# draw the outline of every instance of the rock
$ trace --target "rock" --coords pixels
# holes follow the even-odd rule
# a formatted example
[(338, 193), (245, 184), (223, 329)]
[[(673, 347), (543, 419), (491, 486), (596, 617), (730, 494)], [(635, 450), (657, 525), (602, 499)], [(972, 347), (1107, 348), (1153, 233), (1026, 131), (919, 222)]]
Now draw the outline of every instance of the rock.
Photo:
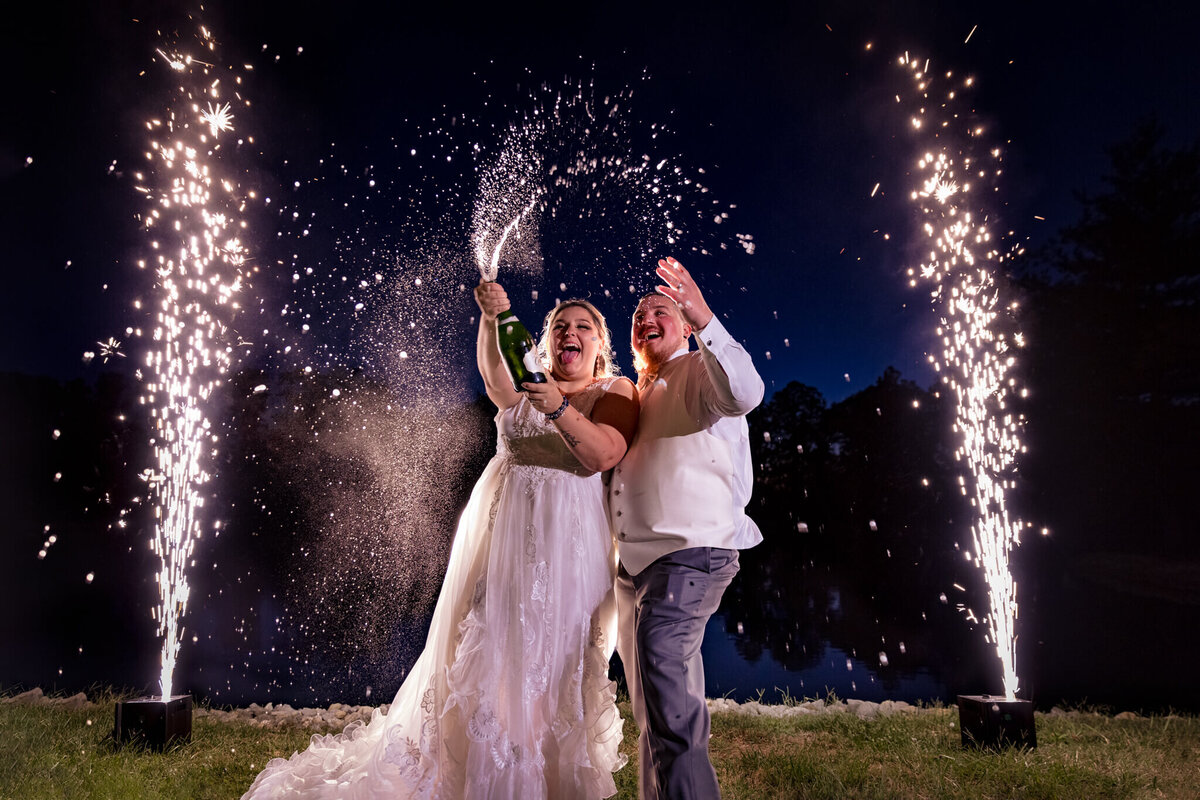
[(863, 720), (874, 720), (880, 715), (879, 704), (867, 701), (858, 701), (851, 709), (855, 716)]
[(728, 698), (718, 698), (708, 699), (707, 704), (711, 712), (730, 712), (739, 710), (739, 704)]
[(762, 710), (764, 715), (776, 718), (784, 718), (793, 715), (793, 708), (783, 705), (771, 705), (764, 706)]
[(85, 708), (91, 705), (85, 693), (81, 692), (72, 696), (63, 698), (49, 698), (48, 703), (53, 706), (71, 709), (80, 709)]
[(3, 700), (4, 703), (19, 705), (28, 705), (40, 703), (44, 700), (44, 695), (41, 688), (35, 688)]
[(879, 704), (879, 713), (884, 716), (889, 716), (901, 713), (912, 713), (916, 711), (915, 707), (904, 701), (896, 701), (886, 700)]

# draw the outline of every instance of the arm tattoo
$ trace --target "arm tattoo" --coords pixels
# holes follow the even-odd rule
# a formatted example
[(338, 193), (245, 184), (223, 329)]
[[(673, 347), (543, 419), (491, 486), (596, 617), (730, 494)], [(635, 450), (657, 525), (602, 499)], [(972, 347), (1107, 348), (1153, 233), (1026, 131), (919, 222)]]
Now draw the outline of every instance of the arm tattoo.
[(569, 447), (574, 448), (578, 446), (579, 440), (569, 432), (564, 430), (560, 434)]

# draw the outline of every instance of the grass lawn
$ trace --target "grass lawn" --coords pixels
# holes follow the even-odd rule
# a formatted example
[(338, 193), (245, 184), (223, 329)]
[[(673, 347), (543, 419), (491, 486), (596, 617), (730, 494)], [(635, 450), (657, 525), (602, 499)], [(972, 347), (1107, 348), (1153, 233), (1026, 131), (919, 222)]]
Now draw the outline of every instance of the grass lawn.
[[(811, 715), (779, 719), (724, 713), (713, 715), (712, 755), (725, 799), (765, 800), (769, 798), (877, 799), (952, 798), (1052, 798), (1099, 800), (1106, 798), (1172, 798), (1195, 800), (1200, 794), (1200, 717), (1174, 715), (1120, 719), (1088, 711), (1036, 716), (1038, 749), (982, 752), (962, 750), (955, 708), (926, 708), (917, 712), (865, 721), (847, 713)], [(114, 748), (111, 737), (115, 699), (109, 698), (90, 708), (70, 709), (38, 705), (0, 704), (0, 741), (4, 742), (0, 782), (0, 798), (18, 800), (45, 798), (177, 798), (191, 800), (238, 798), (268, 759), (304, 748), (311, 732), (296, 728), (272, 730), (200, 717), (195, 720), (193, 742), (161, 754)], [(624, 751), (631, 755), (631, 763), (617, 774), (618, 798), (636, 798), (635, 730), (626, 702), (621, 709), (627, 721)]]

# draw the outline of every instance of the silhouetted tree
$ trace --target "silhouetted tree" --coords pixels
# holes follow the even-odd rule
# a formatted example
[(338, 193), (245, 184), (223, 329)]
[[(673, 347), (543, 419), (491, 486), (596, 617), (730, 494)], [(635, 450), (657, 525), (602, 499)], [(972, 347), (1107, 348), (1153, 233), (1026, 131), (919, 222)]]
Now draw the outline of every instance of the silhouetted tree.
[(825, 424), (826, 404), (818, 389), (793, 381), (777, 392), (749, 416), (752, 431), (751, 448), (755, 471), (756, 513), (776, 523), (794, 527), (798, 521), (816, 520), (821, 517), (817, 498), (822, 496), (829, 470), (830, 443)]
[(1089, 549), (1159, 546), (1166, 551), (1197, 550), (1189, 501), (1200, 476), (1196, 454), (1200, 436), (1200, 142), (1173, 151), (1163, 144), (1163, 130), (1151, 122), (1109, 150), (1111, 165), (1103, 192), (1078, 195), (1084, 209), (1078, 222), (1063, 229), (1050, 249), (1027, 265), (1020, 281), (1028, 295), (1024, 319), (1030, 345), (1021, 357), (1033, 395), (1027, 436), (1031, 448), (1023, 470), (1034, 490), (1035, 512), (1065, 535), (1065, 542)]

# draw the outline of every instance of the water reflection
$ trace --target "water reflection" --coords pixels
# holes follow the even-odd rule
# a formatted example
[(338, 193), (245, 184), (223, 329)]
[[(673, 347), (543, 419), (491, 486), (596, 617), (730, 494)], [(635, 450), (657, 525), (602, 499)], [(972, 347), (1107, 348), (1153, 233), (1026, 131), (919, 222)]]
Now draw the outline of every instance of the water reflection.
[(727, 592), (721, 610), (709, 623), (705, 644), (707, 691), (714, 696), (727, 695), (738, 700), (754, 699), (762, 693), (768, 699), (825, 697), (830, 691), (843, 698), (920, 701), (951, 699), (956, 687), (976, 681), (988, 654), (976, 634), (951, 605), (940, 603), (927, 576), (922, 584), (917, 564), (905, 569), (897, 564), (882, 572), (836, 559), (820, 561), (804, 554), (814, 549), (788, 533), (767, 531), (767, 539), (759, 548), (741, 553), (742, 572)]
[(866, 661), (855, 659), (842, 650), (826, 644), (809, 666), (791, 670), (770, 656), (748, 661), (738, 650), (738, 637), (724, 629), (724, 615), (716, 615), (710, 623), (704, 649), (706, 664), (706, 693), (711, 697), (728, 697), (739, 702), (754, 700), (776, 703), (802, 699), (824, 698), (832, 694), (840, 698), (855, 698), (877, 702), (885, 700), (928, 701), (945, 698), (948, 694), (945, 685), (930, 670), (923, 668), (894, 674), (886, 687), (879, 670)]

